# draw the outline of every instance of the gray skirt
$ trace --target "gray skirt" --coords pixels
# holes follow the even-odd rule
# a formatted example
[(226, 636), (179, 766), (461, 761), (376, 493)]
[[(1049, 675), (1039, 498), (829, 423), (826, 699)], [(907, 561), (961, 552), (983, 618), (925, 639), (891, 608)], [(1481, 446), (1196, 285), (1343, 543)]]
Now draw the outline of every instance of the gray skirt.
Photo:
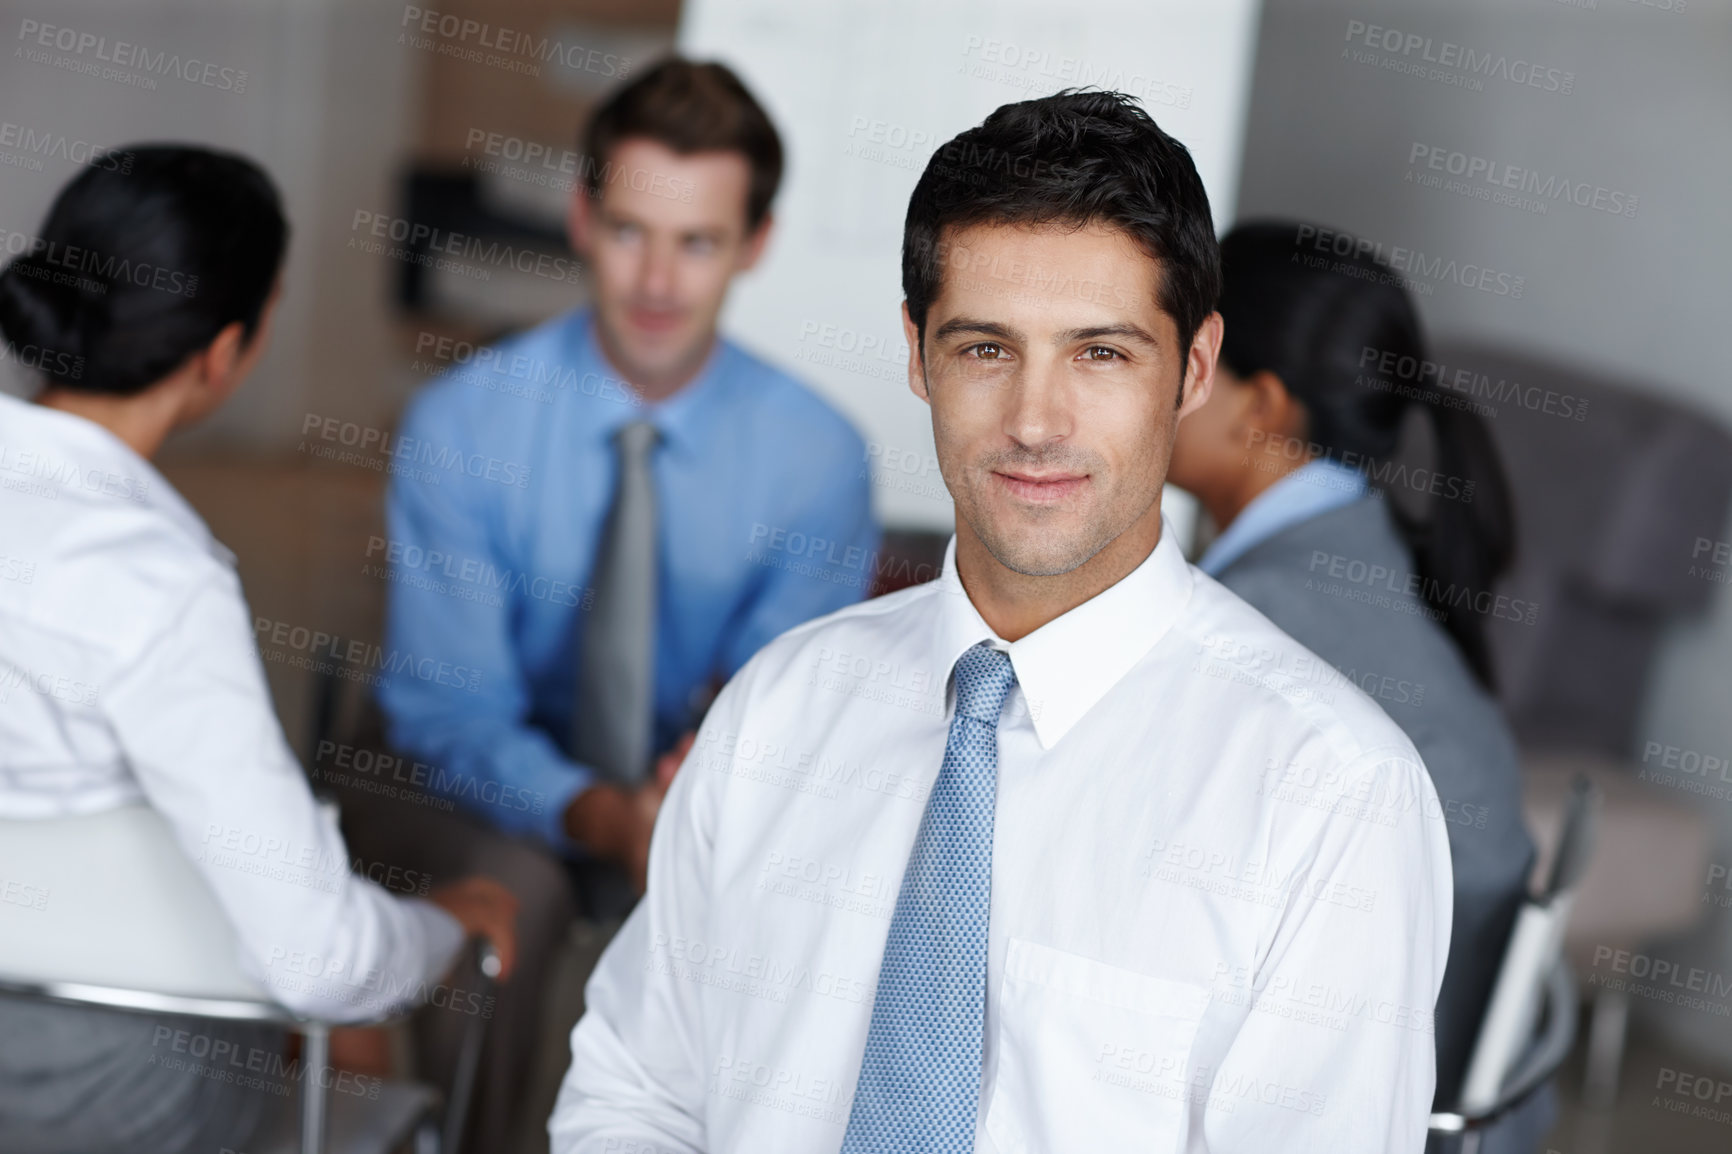
[(248, 1139), (298, 1103), (296, 1067), (284, 1058), (284, 1033), (267, 1027), (54, 1004), (0, 995), (0, 1150), (12, 1154), (217, 1154), (222, 1150), (245, 1151)]

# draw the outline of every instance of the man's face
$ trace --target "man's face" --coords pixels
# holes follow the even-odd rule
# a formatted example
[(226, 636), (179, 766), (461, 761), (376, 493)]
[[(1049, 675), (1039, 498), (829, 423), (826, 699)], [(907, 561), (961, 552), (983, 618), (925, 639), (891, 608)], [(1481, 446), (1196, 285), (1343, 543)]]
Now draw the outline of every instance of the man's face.
[[(904, 308), (912, 389), (931, 405), (939, 466), (956, 505), (959, 520), (1003, 567), (1035, 577), (1070, 573), (1134, 526), (1159, 528), (1159, 499), (1178, 420), (1206, 402), (1219, 341), (1219, 319), (1212, 316), (1189, 345), (1181, 344), (1176, 322), (1157, 305), (1159, 267), (1124, 232), (1104, 225), (1031, 227), (993, 224), (949, 233), (940, 291), (928, 310), (923, 365), (918, 337)], [(1189, 386), (1183, 407), (1175, 406), (1187, 365)]]
[(707, 357), (731, 277), (756, 263), (768, 233), (768, 221), (751, 233), (746, 230), (746, 208), (750, 177), (749, 163), (743, 153), (718, 151), (681, 155), (654, 141), (633, 138), (618, 143), (603, 168), (600, 195), (592, 199), (583, 186), (575, 193), (569, 225), (573, 247), (588, 261), (595, 311), (606, 353), (635, 386), (654, 391), (683, 384)]

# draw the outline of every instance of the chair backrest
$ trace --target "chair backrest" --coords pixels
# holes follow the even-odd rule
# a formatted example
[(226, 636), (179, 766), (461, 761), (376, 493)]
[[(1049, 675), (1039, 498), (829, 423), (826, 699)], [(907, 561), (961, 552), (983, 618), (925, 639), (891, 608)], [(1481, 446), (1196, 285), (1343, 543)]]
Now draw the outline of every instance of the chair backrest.
[(0, 820), (0, 886), (10, 885), (30, 901), (0, 901), (0, 985), (67, 996), (68, 987), (95, 987), (77, 1000), (104, 1001), (101, 989), (234, 1003), (226, 1017), (244, 1014), (246, 1005), (256, 1006), (256, 1017), (289, 1017), (240, 966), (237, 936), (208, 885), (182, 850), (164, 819), (149, 806), (133, 805), (89, 815), (37, 820)]
[(1719, 591), (1703, 546), (1722, 539), (1732, 499), (1732, 435), (1719, 420), (1648, 382), (1605, 374), (1505, 348), (1444, 343), (1436, 350), (1445, 385), (1462, 402), (1487, 405), (1496, 415), (1486, 421), (1507, 472), (1515, 501), (1516, 556), (1494, 591), (1532, 610), (1487, 622), (1501, 705), (1523, 749), (1589, 752), (1621, 758), (1638, 745), (1639, 713), (1654, 662), (1678, 620), (1704, 613)]
[(1562, 957), (1563, 941), (1577, 885), (1591, 857), (1596, 833), (1599, 791), (1584, 775), (1576, 778), (1565, 810), (1560, 847), (1543, 893), (1529, 898), (1520, 909), (1479, 1031), (1461, 1091), (1460, 1110), (1470, 1114), (1489, 1109), (1499, 1100), (1509, 1075), (1531, 1044), (1548, 980)]

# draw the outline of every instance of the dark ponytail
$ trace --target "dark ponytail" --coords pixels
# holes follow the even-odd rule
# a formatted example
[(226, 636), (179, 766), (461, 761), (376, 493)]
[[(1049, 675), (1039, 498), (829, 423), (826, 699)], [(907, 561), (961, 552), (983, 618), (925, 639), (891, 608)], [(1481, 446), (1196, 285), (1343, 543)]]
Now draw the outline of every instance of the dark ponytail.
[(1226, 324), (1221, 359), (1240, 378), (1268, 370), (1304, 406), (1309, 422), (1308, 439), (1328, 457), (1369, 471), (1374, 482), (1390, 471), (1409, 406), (1417, 406), (1429, 421), (1436, 474), (1447, 481), (1441, 490), (1429, 486), (1430, 500), (1421, 514), (1410, 514), (1394, 501), (1389, 505), (1413, 559), (1421, 594), (1455, 642), (1477, 678), (1490, 689), (1494, 678), (1482, 609), (1493, 583), (1509, 564), (1513, 549), (1513, 515), (1506, 476), (1486, 424), (1438, 387), (1416, 310), (1397, 273), (1351, 236), (1292, 222), (1259, 222), (1235, 227), (1221, 243), (1224, 286), (1220, 309)]
[(1444, 614), (1443, 622), (1460, 647), (1474, 673), (1488, 689), (1495, 688), (1490, 650), (1485, 630), (1484, 596), (1512, 561), (1514, 549), (1514, 517), (1506, 475), (1485, 421), (1471, 411), (1449, 405), (1434, 381), (1427, 387), (1436, 397), (1423, 405), (1433, 424), (1437, 474), (1474, 483), (1472, 502), (1439, 496), (1431, 501), (1428, 515), (1422, 522), (1398, 513), (1398, 523), (1413, 550), (1418, 571), (1428, 579), (1427, 600)]
[(72, 180), (56, 198), (39, 236), (13, 234), (5, 248), (15, 257), (0, 273), (0, 332), (19, 359), (55, 386), (109, 394), (133, 395), (171, 373), (236, 321), (249, 341), (259, 323), (283, 257), (288, 231), (277, 190), (262, 169), (242, 156), (195, 147), (163, 145), (126, 147), (131, 166), (91, 167)]

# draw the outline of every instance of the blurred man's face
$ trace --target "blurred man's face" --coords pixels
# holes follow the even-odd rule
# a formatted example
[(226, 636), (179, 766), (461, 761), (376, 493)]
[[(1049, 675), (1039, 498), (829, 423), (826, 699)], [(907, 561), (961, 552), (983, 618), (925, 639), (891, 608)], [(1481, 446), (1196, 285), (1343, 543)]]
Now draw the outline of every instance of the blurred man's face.
[(569, 227), (574, 247), (588, 262), (600, 337), (608, 357), (638, 391), (656, 400), (686, 383), (701, 368), (714, 340), (717, 321), (731, 278), (756, 263), (768, 233), (768, 222), (748, 233), (745, 214), (751, 172), (745, 155), (735, 152), (702, 152), (684, 156), (647, 139), (626, 139), (617, 146), (605, 164), (600, 196), (592, 199), (583, 186), (575, 193)]
[[(1158, 267), (1124, 232), (1101, 225), (1082, 228), (981, 225), (951, 233), (939, 295), (928, 310), (923, 366), (917, 352), (910, 357), (911, 387), (932, 406), (938, 460), (958, 513), (958, 534), (973, 533), (1000, 564), (1018, 573), (1041, 577), (1072, 572), (1133, 527), (1145, 530), (1150, 544), (1158, 537), (1160, 496), (1177, 422), (1206, 401), (1220, 333), (1214, 317), (1191, 343), (1181, 344), (1177, 324), (1156, 304)], [(1182, 372), (1190, 367), (1185, 406), (1176, 407)], [(906, 336), (913, 351), (920, 343), (905, 309)]]

